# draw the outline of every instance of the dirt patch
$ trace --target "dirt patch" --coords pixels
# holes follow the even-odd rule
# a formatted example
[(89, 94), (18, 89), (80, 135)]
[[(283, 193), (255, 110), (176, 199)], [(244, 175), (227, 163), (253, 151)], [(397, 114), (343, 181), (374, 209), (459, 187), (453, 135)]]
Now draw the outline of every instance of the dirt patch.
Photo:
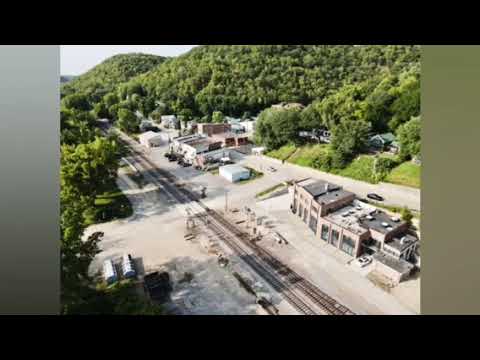
[(375, 270), (374, 270), (368, 274), (367, 277), (374, 285), (388, 293), (391, 293), (392, 290), (395, 286), (393, 282), (388, 278), (381, 273)]

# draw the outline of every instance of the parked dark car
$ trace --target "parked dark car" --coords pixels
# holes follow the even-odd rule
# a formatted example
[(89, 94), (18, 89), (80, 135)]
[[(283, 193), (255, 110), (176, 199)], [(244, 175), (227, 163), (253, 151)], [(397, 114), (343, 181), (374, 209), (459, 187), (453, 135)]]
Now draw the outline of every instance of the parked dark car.
[(380, 202), (384, 201), (384, 198), (381, 196), (377, 194), (373, 193), (370, 194), (369, 195), (368, 193), (367, 198), (377, 201), (381, 201)]

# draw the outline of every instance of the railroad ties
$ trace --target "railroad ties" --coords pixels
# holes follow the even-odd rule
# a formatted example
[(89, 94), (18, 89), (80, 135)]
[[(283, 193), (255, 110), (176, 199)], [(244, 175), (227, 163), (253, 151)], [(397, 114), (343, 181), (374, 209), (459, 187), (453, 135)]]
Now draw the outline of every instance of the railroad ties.
[(355, 315), (350, 310), (323, 292), (315, 285), (301, 276), (282, 262), (267, 250), (250, 241), (248, 234), (240, 230), (221, 215), (203, 204), (200, 199), (184, 187), (174, 186), (177, 180), (175, 176), (167, 171), (159, 168), (141, 152), (134, 149), (137, 145), (131, 139), (120, 139), (131, 148), (146, 171), (180, 204), (197, 203), (201, 209), (195, 215), (202, 223), (208, 227), (240, 258), (262, 278), (302, 315)]

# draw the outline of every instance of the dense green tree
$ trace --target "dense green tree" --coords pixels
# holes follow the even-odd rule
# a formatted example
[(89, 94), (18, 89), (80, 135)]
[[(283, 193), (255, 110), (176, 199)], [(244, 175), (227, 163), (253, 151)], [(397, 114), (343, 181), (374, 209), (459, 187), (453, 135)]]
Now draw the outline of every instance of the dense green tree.
[(393, 116), (389, 124), (390, 130), (395, 131), (401, 125), (408, 121), (413, 117), (420, 115), (421, 101), (419, 70), (414, 67), (413, 71), (409, 71), (400, 75), (400, 83), (398, 87), (392, 89), (392, 93), (396, 100), (392, 103), (391, 110)]
[(76, 146), (63, 145), (61, 156), (61, 188), (66, 194), (70, 191), (75, 191), (79, 193), (84, 197), (89, 197), (92, 201), (100, 194), (109, 188), (112, 181), (116, 178), (116, 174), (118, 166), (118, 159), (119, 147), (117, 143), (114, 139), (104, 138), (97, 137), (94, 141)]
[(225, 120), (225, 118), (222, 112), (220, 111), (214, 111), (212, 115), (212, 122), (217, 123), (223, 123)]
[(298, 137), (300, 118), (300, 113), (295, 110), (281, 110), (267, 109), (260, 114), (256, 128), (256, 132), (255, 134), (257, 142), (262, 144), (269, 149), (275, 149), (291, 142), (295, 143), (298, 142), (299, 137)]
[(114, 105), (119, 103), (119, 99), (116, 93), (108, 93), (110, 94), (105, 95), (103, 99), (103, 103), (104, 102), (106, 107), (109, 108)]
[(110, 118), (110, 114), (107, 107), (103, 101), (96, 103), (93, 110), (94, 115), (98, 118), (96, 119), (106, 119)]
[(421, 144), (421, 117), (412, 117), (411, 120), (399, 127), (397, 132), (398, 140), (400, 147), (400, 157), (405, 160), (412, 158), (420, 154)]
[(371, 129), (371, 124), (362, 120), (344, 119), (332, 129), (332, 139), (331, 146), (334, 152), (333, 157), (333, 165), (337, 168), (343, 168), (357, 155), (363, 152), (367, 149), (369, 136)]
[(138, 128), (140, 124), (140, 122), (136, 115), (130, 110), (128, 109), (122, 108), (118, 110), (118, 118), (117, 125), (121, 130), (126, 132), (129, 133), (133, 133), (138, 131)]
[(115, 179), (118, 166), (118, 146), (114, 139), (96, 138), (93, 142), (76, 145), (62, 145), (61, 152), (61, 165), (60, 180), (61, 184), (60, 199), (61, 268), (61, 285), (62, 313), (70, 313), (81, 307), (89, 304), (94, 293), (91, 287), (92, 280), (88, 274), (88, 269), (92, 260), (99, 252), (98, 242), (100, 241), (100, 237), (91, 237), (87, 239), (82, 239), (85, 228), (85, 213), (93, 207), (97, 195), (106, 190)]
[(82, 94), (78, 93), (80, 94), (72, 94), (67, 96), (62, 99), (62, 107), (69, 109), (83, 111), (89, 111), (91, 108), (90, 104), (86, 95)]

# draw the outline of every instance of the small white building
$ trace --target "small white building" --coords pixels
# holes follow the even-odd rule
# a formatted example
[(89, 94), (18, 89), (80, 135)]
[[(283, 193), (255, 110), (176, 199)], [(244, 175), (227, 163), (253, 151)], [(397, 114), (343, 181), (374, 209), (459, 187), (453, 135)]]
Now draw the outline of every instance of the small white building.
[(140, 135), (139, 136), (139, 140), (140, 144), (148, 148), (151, 148), (158, 147), (166, 143), (168, 143), (168, 134), (161, 133), (157, 133), (150, 131), (147, 132)]
[(168, 115), (164, 116), (161, 116), (161, 124), (166, 128), (176, 129), (179, 125), (179, 121), (175, 115)]
[(219, 172), (220, 176), (224, 177), (224, 178), (233, 183), (243, 180), (247, 180), (251, 177), (250, 170), (249, 170), (245, 168), (238, 165), (227, 165), (219, 168)]
[(248, 133), (252, 133), (255, 131), (256, 121), (257, 120), (247, 120), (239, 123), (239, 125), (243, 127), (245, 132)]
[(252, 148), (252, 154), (255, 155), (259, 156), (264, 154), (266, 150), (266, 148), (264, 147), (254, 147), (256, 148)]

